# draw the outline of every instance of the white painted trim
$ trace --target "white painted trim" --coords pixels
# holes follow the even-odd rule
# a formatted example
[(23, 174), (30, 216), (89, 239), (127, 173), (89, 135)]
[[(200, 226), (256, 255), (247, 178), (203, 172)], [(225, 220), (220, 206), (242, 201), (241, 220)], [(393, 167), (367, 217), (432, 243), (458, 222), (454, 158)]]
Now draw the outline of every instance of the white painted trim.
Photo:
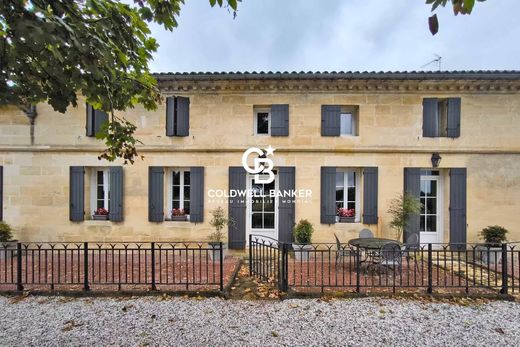
[[(180, 198), (179, 196), (180, 204), (180, 208), (184, 208), (184, 172), (191, 170), (185, 167), (165, 167), (165, 174), (167, 177), (165, 181), (168, 183), (167, 190), (167, 200), (165, 206), (166, 210), (164, 214), (166, 218), (170, 218), (173, 207), (173, 172), (177, 171), (181, 171), (180, 180)], [(190, 176), (190, 193), (191, 191), (191, 174)], [(189, 221), (189, 213), (187, 216)]]
[[(335, 172), (344, 172), (342, 173), (351, 172), (355, 172), (355, 187), (356, 191), (355, 202), (355, 209), (356, 213), (354, 222), (358, 224), (361, 220), (361, 213), (360, 208), (361, 204), (361, 189), (362, 169), (358, 168), (338, 167)], [(343, 181), (344, 192), (343, 201), (344, 206), (347, 206), (348, 196), (348, 191), (347, 186), (348, 180), (347, 175), (344, 174)], [(334, 198), (334, 204), (336, 204), (336, 200)], [(336, 189), (336, 180), (334, 185)]]
[[(271, 132), (271, 108), (268, 108), (264, 107), (258, 108), (254, 107), (253, 116), (253, 134), (256, 136), (270, 136)], [(258, 113), (268, 113), (268, 133), (266, 134), (259, 134), (257, 131), (257, 119)]]
[[(278, 240), (279, 234), (278, 226), (279, 220), (279, 198), (275, 196), (275, 202), (274, 211), (275, 215), (274, 222), (274, 229), (252, 229), (251, 222), (252, 224), (252, 203), (251, 198), (248, 198), (246, 204), (246, 240), (248, 240), (250, 234), (261, 235), (273, 238)], [(249, 173), (246, 177), (246, 188), (249, 192), (252, 188), (252, 180), (254, 179), (254, 175), (249, 175)], [(275, 190), (278, 191), (279, 189), (278, 171), (275, 175)]]
[(434, 238), (434, 243), (443, 243), (444, 237), (444, 183), (443, 177), (439, 171), (439, 176), (421, 175), (419, 180), (435, 180), (437, 183), (437, 194), (436, 198), (437, 202), (437, 219), (436, 223), (437, 227), (437, 232), (424, 232), (420, 231), (421, 239), (421, 243), (423, 243), (422, 236), (430, 236)]
[(90, 198), (89, 215), (92, 216), (97, 208), (97, 171), (103, 171), (104, 201), (104, 208), (109, 211), (109, 200), (110, 182), (109, 167), (88, 167), (89, 171), (90, 179)]

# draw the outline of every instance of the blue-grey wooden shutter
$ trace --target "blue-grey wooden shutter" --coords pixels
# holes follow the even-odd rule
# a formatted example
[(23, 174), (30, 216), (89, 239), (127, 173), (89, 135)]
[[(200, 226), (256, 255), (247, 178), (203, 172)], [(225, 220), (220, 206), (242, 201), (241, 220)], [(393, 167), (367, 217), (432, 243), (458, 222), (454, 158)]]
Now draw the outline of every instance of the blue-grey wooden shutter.
[(190, 222), (199, 223), (203, 222), (204, 206), (204, 167), (191, 167), (190, 170)]
[[(292, 232), (295, 222), (295, 197), (282, 197), (277, 198), (279, 199), (278, 203), (279, 215), (278, 223), (279, 241), (290, 243), (292, 240)], [(279, 167), (278, 171), (279, 189), (283, 196), (285, 191), (289, 192), (295, 190), (295, 167)]]
[[(228, 226), (228, 245), (230, 249), (241, 249), (245, 248), (246, 220), (246, 197), (242, 196), (238, 197), (229, 197), (228, 202), (229, 218), (233, 220), (233, 224)], [(229, 190), (246, 190), (246, 172), (243, 167), (229, 167)]]
[(154, 222), (163, 222), (164, 218), (164, 167), (149, 167), (149, 181), (148, 204), (148, 209), (149, 221)]
[(320, 208), (320, 222), (323, 224), (334, 224), (336, 219), (335, 187), (336, 173), (336, 167), (321, 167), (321, 188), (320, 201), (321, 199)]
[[(420, 180), (421, 172), (420, 168), (404, 168), (404, 193), (410, 196), (415, 197), (420, 199)], [(408, 240), (409, 236), (416, 233), (420, 241), (420, 219), (418, 214), (413, 215), (409, 215), (407, 220), (407, 224), (404, 229), (404, 240)]]
[(271, 110), (271, 136), (289, 136), (289, 105), (285, 104), (279, 104), (277, 105), (272, 105)]
[(110, 194), (109, 207), (109, 219), (115, 222), (119, 222), (123, 221), (123, 193), (124, 189), (123, 170), (122, 166), (115, 166), (110, 168), (110, 172), (109, 170), (110, 177), (109, 196)]
[(190, 99), (186, 97), (177, 97), (176, 102), (177, 106), (176, 107), (177, 111), (176, 120), (177, 121), (176, 128), (176, 136), (189, 136), (189, 111)]
[(466, 168), (452, 168), (450, 171), (450, 204), (449, 208), (450, 220), (450, 244), (452, 244), (452, 248), (461, 249), (465, 249), (467, 229), (466, 213), (467, 205), (467, 172)]
[(3, 219), (3, 166), (0, 166), (0, 221), (4, 220)]
[(324, 136), (340, 136), (340, 116), (341, 110), (340, 106), (334, 105), (321, 105), (321, 114), (322, 118), (321, 135)]
[(83, 166), (71, 166), (70, 171), (69, 202), (70, 203), (69, 210), (69, 219), (72, 221), (84, 221), (84, 178), (85, 170)]
[(93, 107), (89, 104), (87, 102), (86, 107), (86, 136), (91, 137), (95, 136), (94, 123), (94, 117), (95, 111)]
[(448, 98), (447, 103), (448, 110), (447, 111), (447, 137), (455, 138), (460, 136), (461, 111), (461, 98)]
[(166, 100), (166, 136), (173, 136), (175, 135), (174, 126), (174, 122), (175, 102), (175, 98), (173, 97), (167, 97)]
[(439, 129), (438, 98), (423, 98), (423, 137), (439, 137)]
[(363, 221), (364, 224), (378, 224), (378, 167), (365, 167), (363, 170)]

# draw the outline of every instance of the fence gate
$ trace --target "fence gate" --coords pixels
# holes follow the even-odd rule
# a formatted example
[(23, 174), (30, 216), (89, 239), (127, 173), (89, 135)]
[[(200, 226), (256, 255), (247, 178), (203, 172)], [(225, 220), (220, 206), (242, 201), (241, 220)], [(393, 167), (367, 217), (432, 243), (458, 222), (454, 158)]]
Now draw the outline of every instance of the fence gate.
[(249, 235), (249, 263), (250, 275), (256, 277), (262, 281), (276, 285), (281, 291), (287, 291), (288, 287), (287, 281), (288, 267), (288, 259), (287, 244), (268, 237), (257, 235)]

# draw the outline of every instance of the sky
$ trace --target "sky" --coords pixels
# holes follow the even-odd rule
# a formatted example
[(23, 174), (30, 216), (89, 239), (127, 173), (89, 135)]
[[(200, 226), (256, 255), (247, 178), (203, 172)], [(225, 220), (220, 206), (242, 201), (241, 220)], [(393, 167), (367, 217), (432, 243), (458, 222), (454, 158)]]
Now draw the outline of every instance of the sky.
[(156, 25), (152, 26), (152, 35), (157, 38), (160, 46), (151, 65), (151, 72), (231, 71), (370, 71), (438, 70), (437, 63), (423, 66), (436, 58), (435, 54), (441, 56), (441, 70), (481, 70), (488, 69), (509, 70), (520, 69), (520, 0), (488, 0), (484, 2), (477, 2), (471, 16), (454, 16), (450, 6), (436, 10), (440, 23), (440, 29), (438, 35), (432, 36), (428, 28), (427, 19), (430, 14), (430, 7), (422, 0), (243, 0), (239, 5), (236, 18), (225, 8), (211, 8), (208, 0), (186, 0), (178, 20), (179, 26), (171, 32), (167, 31)]

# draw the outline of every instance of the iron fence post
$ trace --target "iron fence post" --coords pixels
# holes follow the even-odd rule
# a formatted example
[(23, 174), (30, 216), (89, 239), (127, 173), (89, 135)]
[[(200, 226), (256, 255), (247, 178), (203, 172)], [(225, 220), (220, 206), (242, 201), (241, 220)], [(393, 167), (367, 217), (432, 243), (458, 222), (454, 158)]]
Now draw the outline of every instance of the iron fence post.
[(252, 262), (253, 264), (252, 253), (252, 236), (253, 235), (249, 234), (249, 275), (251, 276), (253, 275)]
[(283, 241), (279, 245), (279, 251), (281, 251), (281, 256), (279, 264), (278, 273), (278, 287), (280, 291), (285, 292), (286, 292), (288, 288), (288, 284), (287, 273), (288, 273), (287, 268), (288, 265), (287, 246)]
[(84, 268), (84, 282), (83, 289), (84, 291), (88, 291), (90, 290), (89, 285), (89, 279), (88, 281), (89, 273), (89, 263), (88, 250), (89, 250), (88, 246), (88, 242), (84, 242)]
[(508, 294), (508, 276), (509, 278), (507, 271), (508, 271), (507, 262), (507, 244), (503, 242), (502, 247), (502, 287), (500, 293), (506, 295)]
[(433, 292), (432, 277), (432, 266), (433, 268), (432, 259), (432, 244), (430, 243), (428, 243), (427, 259), (428, 273), (428, 284), (427, 293), (431, 294)]
[(155, 259), (155, 242), (151, 242), (151, 290), (156, 290), (156, 276), (155, 272), (156, 268)]
[(356, 247), (355, 257), (356, 271), (356, 292), (359, 293), (360, 291), (360, 274), (361, 260), (361, 256), (359, 248), (360, 247)]
[(19, 241), (17, 244), (17, 291), (23, 291), (24, 288), (22, 284), (22, 245)]
[(220, 263), (220, 276), (219, 280), (220, 286), (220, 291), (222, 292), (224, 289), (224, 273), (223, 275), (224, 267), (224, 262), (223, 247), (223, 243), (222, 240), (219, 244)]
[(283, 251), (284, 253), (284, 259), (285, 259), (284, 263), (283, 280), (283, 291), (286, 292), (288, 291), (288, 258), (289, 248), (289, 244), (284, 243)]

